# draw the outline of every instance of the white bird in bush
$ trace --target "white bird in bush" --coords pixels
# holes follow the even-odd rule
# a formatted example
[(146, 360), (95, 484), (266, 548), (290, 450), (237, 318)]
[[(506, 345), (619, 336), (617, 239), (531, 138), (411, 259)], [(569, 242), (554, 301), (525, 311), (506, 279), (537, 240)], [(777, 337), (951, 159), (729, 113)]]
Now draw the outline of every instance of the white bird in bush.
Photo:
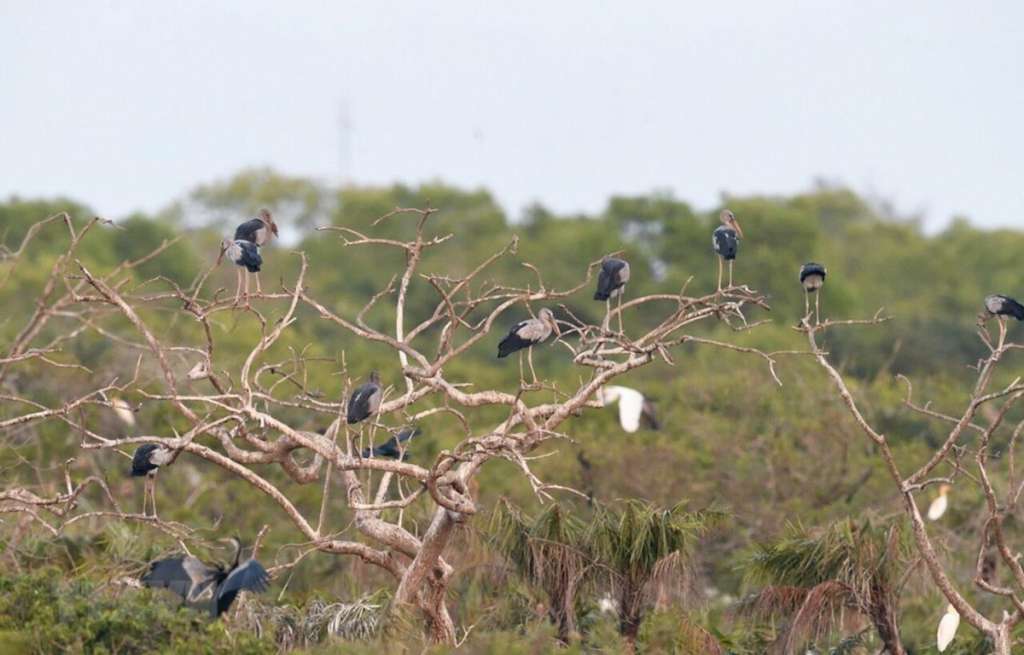
[(944, 652), (954, 638), (960, 621), (960, 615), (951, 603), (949, 604), (944, 615), (940, 621), (937, 631), (937, 648), (939, 652)]
[(608, 385), (597, 391), (597, 399), (605, 406), (618, 402), (619, 420), (623, 430), (629, 433), (634, 433), (639, 429), (641, 418), (645, 419), (651, 429), (656, 430), (660, 429), (653, 402), (645, 398), (641, 392), (624, 386)]
[(130, 404), (120, 398), (113, 398), (110, 403), (113, 410), (118, 419), (128, 427), (134, 427), (136, 423), (135, 415)]
[(951, 488), (949, 484), (942, 484), (939, 488), (939, 495), (933, 500), (928, 509), (927, 516), (929, 520), (935, 521), (941, 518), (948, 508), (948, 499), (947, 495)]

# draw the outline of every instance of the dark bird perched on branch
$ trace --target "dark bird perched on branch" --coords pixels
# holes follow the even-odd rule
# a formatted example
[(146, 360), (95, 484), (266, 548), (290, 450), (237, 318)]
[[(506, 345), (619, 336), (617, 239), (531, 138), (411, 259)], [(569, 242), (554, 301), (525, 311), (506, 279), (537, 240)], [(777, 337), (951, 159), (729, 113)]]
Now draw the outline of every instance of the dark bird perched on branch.
[(720, 214), (722, 225), (715, 229), (712, 242), (714, 250), (719, 257), (718, 290), (722, 291), (723, 261), (729, 261), (729, 288), (733, 285), (732, 275), (733, 271), (733, 262), (738, 254), (739, 240), (744, 237), (742, 230), (732, 211), (724, 208)]
[(404, 461), (409, 454), (400, 445), (419, 435), (421, 432), (418, 428), (408, 427), (401, 430), (379, 446), (364, 449), (361, 454), (362, 458), (369, 458), (373, 457), (382, 458), (400, 459)]
[(158, 444), (143, 444), (137, 448), (133, 455), (130, 475), (134, 477), (146, 476), (144, 492), (143, 514), (147, 513), (147, 498), (152, 500), (153, 516), (157, 514), (155, 503), (155, 477), (160, 467), (170, 463), (173, 459), (174, 451)]
[(347, 424), (356, 424), (377, 413), (381, 404), (382, 392), (378, 371), (371, 371), (368, 382), (356, 388), (351, 395), (347, 407)]
[[(558, 336), (560, 332), (553, 314), (548, 308), (541, 308), (536, 317), (522, 321), (513, 326), (506, 337), (499, 343), (498, 358), (503, 358), (514, 352), (528, 349), (530, 369), (535, 383), (536, 377), (532, 362), (532, 346), (544, 342), (553, 332)], [(520, 371), (522, 380), (522, 357), (520, 353)]]
[(193, 556), (176, 557), (152, 562), (149, 571), (140, 579), (143, 585), (154, 588), (166, 588), (181, 596), (187, 604), (197, 604), (209, 601), (212, 616), (218, 617), (226, 612), (241, 591), (263, 592), (268, 588), (269, 580), (268, 573), (260, 563), (251, 557), (244, 561), (240, 561), (242, 547), (238, 538), (220, 539), (235, 546), (234, 562), (227, 568), (221, 565), (209, 566)]
[(819, 300), (820, 294), (816, 294), (823, 286), (827, 274), (827, 270), (823, 265), (813, 262), (808, 262), (801, 267), (799, 274), (799, 280), (805, 291), (805, 316), (809, 316), (809, 294), (815, 293), (815, 317), (816, 323), (820, 321)]
[(259, 246), (253, 242), (238, 239), (234, 240), (226, 239), (222, 241), (221, 252), (221, 259), (225, 254), (237, 267), (237, 281), (235, 303), (239, 302), (242, 290), (244, 276), (245, 295), (248, 299), (249, 291), (249, 280), (247, 275), (243, 272), (243, 268), (252, 273), (259, 273), (263, 262)]
[(621, 304), (625, 286), (630, 278), (630, 266), (625, 260), (607, 256), (602, 262), (597, 284), (597, 288), (593, 299), (606, 302), (606, 324), (607, 317), (610, 313), (610, 299), (618, 297), (619, 301), (619, 319), (620, 333), (623, 332), (622, 323)]
[[(270, 240), (278, 235), (278, 228), (269, 211), (265, 208), (260, 210), (258, 217), (244, 222), (236, 228), (234, 239), (251, 242), (261, 247), (267, 244)], [(259, 275), (259, 267), (255, 271), (249, 270), (255, 274), (257, 293), (262, 293)]]
[(986, 311), (991, 315), (1003, 317), (1010, 316), (1019, 320), (1024, 320), (1024, 307), (1019, 302), (1012, 298), (1001, 294), (995, 294), (985, 297), (984, 302)]

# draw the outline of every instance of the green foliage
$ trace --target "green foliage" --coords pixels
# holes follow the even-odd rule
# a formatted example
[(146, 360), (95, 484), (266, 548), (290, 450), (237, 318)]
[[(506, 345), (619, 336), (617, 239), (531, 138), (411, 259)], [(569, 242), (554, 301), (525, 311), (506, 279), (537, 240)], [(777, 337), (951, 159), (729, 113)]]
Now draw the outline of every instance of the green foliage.
[[(695, 507), (718, 505), (730, 511), (728, 529), (707, 533), (692, 552), (703, 527), (677, 516), (646, 514), (641, 506), (622, 503), (595, 515), (586, 544), (602, 543), (598, 559), (635, 590), (667, 552), (689, 552), (700, 567), (695, 574), (715, 611), (726, 611), (750, 583), (804, 585), (836, 578), (863, 585), (871, 566), (891, 581), (894, 560), (853, 544), (860, 522), (832, 535), (829, 548), (816, 550), (791, 533), (781, 539), (804, 557), (786, 561), (778, 552), (781, 577), (744, 578), (740, 563), (754, 543), (775, 543), (791, 520), (809, 526), (805, 535), (870, 510), (881, 516), (902, 511), (871, 447), (851, 424), (818, 370), (803, 357), (780, 358), (777, 368), (785, 386), (778, 388), (759, 359), (689, 343), (673, 351), (677, 365), (655, 364), (621, 378), (657, 401), (665, 429), (623, 435), (611, 410), (588, 410), (567, 425), (573, 441), (531, 464), (538, 477), (583, 489), (601, 503), (629, 497), (667, 508), (688, 497)], [(426, 255), (423, 272), (458, 277), (519, 236), (518, 252), (497, 262), (482, 284), (538, 284), (525, 262), (538, 266), (548, 287), (564, 289), (577, 285), (591, 262), (612, 251), (624, 251), (634, 273), (627, 294), (707, 291), (716, 283), (710, 237), (719, 207), (701, 211), (664, 193), (614, 197), (600, 214), (561, 216), (537, 205), (520, 218), (509, 217), (486, 190), (462, 190), (437, 182), (418, 186), (338, 187), (258, 168), (201, 187), (155, 219), (140, 214), (93, 228), (77, 254), (90, 269), (102, 274), (177, 235), (183, 240), (124, 278), (123, 287), (137, 293), (165, 293), (189, 284), (215, 259), (220, 236), (267, 204), (293, 240), (267, 246), (264, 287), (292, 280), (299, 261), (290, 248), (304, 250), (310, 262), (307, 288), (349, 318), (387, 284), (404, 255), (343, 246), (336, 232), (314, 232), (312, 225), (342, 226), (394, 239), (409, 235), (408, 217), (395, 216), (372, 228), (370, 223), (397, 206), (437, 206), (437, 233), (455, 236)], [(988, 292), (1022, 293), (1024, 275), (1019, 263), (1024, 233), (981, 230), (961, 220), (931, 236), (913, 222), (894, 219), (846, 189), (821, 186), (791, 197), (726, 197), (747, 233), (736, 266), (737, 280), (770, 293), (772, 311), (751, 317), (775, 322), (728, 338), (753, 347), (788, 350), (806, 347), (791, 327), (804, 305), (795, 272), (804, 260), (822, 261), (830, 269), (821, 305), (828, 318), (866, 317), (883, 305), (895, 319), (876, 329), (837, 330), (824, 345), (844, 369), (870, 420), (888, 436), (901, 471), (919, 464), (944, 436), (943, 426), (902, 409), (905, 388), (892, 378), (898, 372), (914, 378), (915, 395), (946, 411), (960, 409), (979, 350), (973, 319)], [(534, 496), (513, 465), (494, 461), (479, 473), (480, 526), (502, 496), (523, 509), (522, 540), (503, 543), (505, 562), (517, 565), (525, 582), (498, 568), (494, 548), (481, 548), (453, 579), (452, 601), (458, 626), (480, 624), (464, 648), (544, 653), (558, 632), (534, 612), (538, 588), (558, 577), (522, 545), (548, 529), (551, 541), (575, 543), (579, 523), (590, 519), (587, 508), (565, 505), (533, 519)], [(275, 505), (209, 463), (183, 457), (159, 477), (158, 497), (163, 518), (251, 535), (268, 523), (267, 553), (296, 541)], [(80, 231), (93, 211), (75, 201), (11, 199), (0, 204), (0, 343), (10, 343), (34, 309), (37, 291), (70, 237), (60, 222), (44, 227), (16, 264), (1, 255), (17, 248), (32, 222), (66, 209)], [(66, 424), (55, 421), (5, 433), (0, 466), (8, 480), (36, 484), (35, 467), (56, 471), (66, 462), (74, 479), (102, 472), (118, 500), (129, 510), (141, 507), (142, 483), (122, 475), (128, 460), (120, 453), (81, 450)], [(91, 372), (27, 363), (4, 383), (50, 408), (104, 380), (131, 377), (138, 359), (137, 336), (122, 320), (108, 337), (87, 334), (62, 344), (55, 361), (88, 366)], [(358, 341), (302, 310), (271, 355), (285, 362), (300, 350), (325, 362), (301, 373), (312, 392), (333, 398), (375, 366), (392, 382), (399, 381), (397, 361), (385, 348)], [(49, 545), (26, 538), (19, 549), (38, 562), (105, 583), (118, 571), (174, 548), (173, 542), (143, 526), (106, 531), (96, 522), (79, 524)], [(388, 576), (344, 558), (313, 554), (295, 566), (280, 605), (302, 608), (316, 596), (326, 605), (394, 584)], [(931, 525), (956, 580), (970, 580), (974, 562), (959, 540), (976, 532), (980, 493), (961, 483), (942, 522)], [(480, 387), (515, 389), (516, 367), (494, 362), (494, 345), (521, 312), (513, 311), (445, 374)], [(101, 408), (83, 407), (86, 423), (114, 435), (170, 434), (189, 430), (179, 416), (140, 394), (137, 428), (128, 431)], [(933, 642), (940, 601), (923, 582), (900, 594), (901, 629), (917, 653)], [(213, 318), (217, 367), (231, 370), (262, 332), (251, 315), (222, 313)], [(203, 348), (202, 329), (170, 304), (143, 309), (142, 316), (167, 342)], [(428, 465), (462, 433), (455, 419), (439, 413), (409, 451), (413, 462)], [(575, 598), (583, 640), (615, 653), (618, 626), (592, 616), (596, 593), (587, 588)], [(731, 630), (700, 620), (731, 652), (756, 653), (774, 627), (761, 624)], [(539, 374), (562, 385), (578, 380), (561, 347), (540, 347), (534, 354)], [(294, 485), (275, 467), (260, 472), (285, 490), (305, 514), (316, 516), (320, 485)], [(433, 309), (437, 294), (419, 278), (411, 288), (407, 325), (421, 320)], [(587, 288), (564, 300), (566, 310), (595, 321), (604, 311)], [(36, 339), (41, 345), (77, 326), (72, 317), (58, 317)], [(670, 612), (651, 625), (652, 644), (676, 639)], [(214, 269), (207, 289), (234, 288), (234, 269)], [(184, 350), (170, 355), (179, 378), (195, 363)], [(321, 417), (284, 413), (281, 418), (315, 430)], [(367, 314), (370, 324), (393, 327), (393, 317), (380, 307)], [(627, 317), (627, 331), (650, 325), (654, 311)], [(150, 394), (161, 390), (149, 361), (140, 369)], [(485, 409), (471, 418), (482, 426), (501, 419), (500, 412)], [(422, 504), (404, 512), (411, 524), (426, 525)], [(21, 629), (4, 626), (0, 644), (22, 639)], [(90, 490), (81, 501), (88, 507), (104, 507), (105, 499)], [(27, 410), (5, 402), (0, 421)], [(1000, 601), (979, 594), (978, 601), (997, 613)], [(353, 652), (388, 652), (373, 650), (372, 641), (350, 645)], [(1004, 451), (1007, 440), (997, 432), (992, 451)], [(708, 328), (701, 336), (722, 338), (722, 328)], [(340, 501), (329, 515), (349, 518)], [(1019, 539), (1019, 524), (1007, 522), (1010, 537)], [(971, 638), (963, 625), (954, 647)], [(8, 538), (11, 521), (0, 526), (0, 537)], [(267, 305), (269, 325), (280, 316)], [(551, 549), (533, 548), (551, 562)], [(1024, 418), (1014, 409), (1007, 423)]]
[(91, 654), (112, 653), (131, 654), (158, 651), (180, 655), (201, 655), (234, 654), (257, 655), (275, 653), (272, 644), (244, 634), (230, 634), (221, 623), (211, 621), (203, 614), (171, 606), (152, 597), (152, 592), (126, 591), (122, 596), (81, 579), (66, 581), (58, 570), (46, 568), (18, 577), (0, 576), (0, 638), (28, 653), (48, 654), (57, 652)]

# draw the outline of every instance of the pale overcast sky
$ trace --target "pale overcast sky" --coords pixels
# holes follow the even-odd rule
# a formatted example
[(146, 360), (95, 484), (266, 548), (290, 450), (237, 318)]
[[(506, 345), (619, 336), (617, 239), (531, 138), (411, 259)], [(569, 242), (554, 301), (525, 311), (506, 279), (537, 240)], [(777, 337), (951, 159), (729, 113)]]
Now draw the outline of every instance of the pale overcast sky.
[(788, 193), (808, 188), (819, 175), (895, 201), (900, 210), (925, 212), (932, 230), (963, 212), (982, 225), (1024, 225), (1024, 2), (877, 1), (613, 2), (586, 1), (134, 2), (0, 0), (0, 196), (68, 194), (115, 218), (135, 209), (156, 210), (200, 182), (223, 178), (246, 166), (269, 165), (283, 172), (360, 183), (417, 182), (432, 179), (490, 188), (513, 216), (535, 199), (558, 211), (599, 210), (611, 194), (667, 189), (700, 208), (711, 207), (722, 193)]

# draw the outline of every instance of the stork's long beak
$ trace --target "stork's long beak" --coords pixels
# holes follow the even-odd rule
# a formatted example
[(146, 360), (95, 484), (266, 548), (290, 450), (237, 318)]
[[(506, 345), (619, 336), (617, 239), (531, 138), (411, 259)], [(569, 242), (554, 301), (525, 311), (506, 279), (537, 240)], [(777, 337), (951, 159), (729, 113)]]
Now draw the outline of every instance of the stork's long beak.
[(218, 256), (216, 261), (215, 266), (219, 266), (222, 261), (227, 248), (223, 242), (222, 242), (220, 247)]
[(740, 238), (743, 238), (743, 232), (737, 220), (734, 218), (730, 220), (731, 226), (737, 233)]
[(560, 328), (559, 328), (557, 320), (552, 320), (552, 327), (554, 332), (556, 336), (560, 336), (561, 334)]

